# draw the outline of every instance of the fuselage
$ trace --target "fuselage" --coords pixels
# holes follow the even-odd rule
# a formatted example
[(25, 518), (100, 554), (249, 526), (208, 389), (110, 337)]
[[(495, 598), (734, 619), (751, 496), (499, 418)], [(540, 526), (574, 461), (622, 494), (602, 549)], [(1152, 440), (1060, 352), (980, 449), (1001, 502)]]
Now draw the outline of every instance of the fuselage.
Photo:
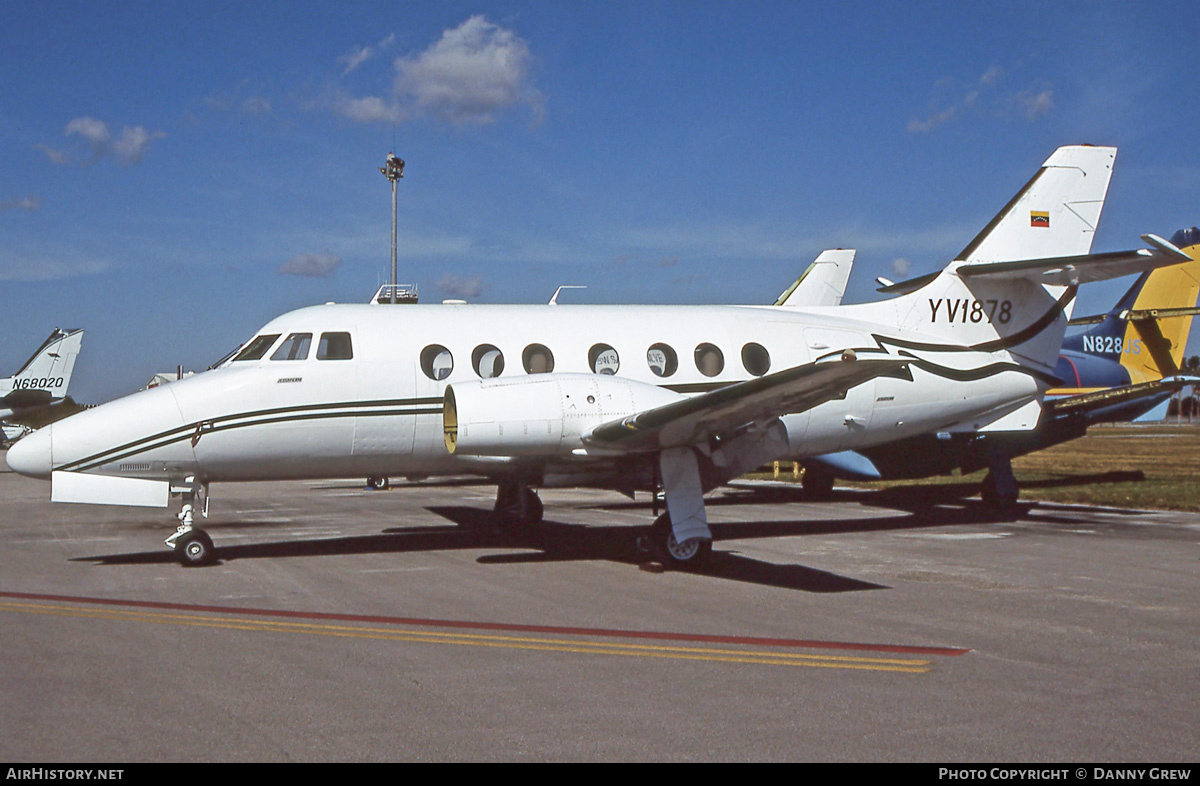
[[(880, 345), (880, 324), (857, 318), (853, 307), (805, 310), (747, 306), (656, 306), (326, 305), (299, 309), (272, 320), (231, 360), (211, 371), (110, 402), (59, 422), (23, 440), (13, 468), (46, 477), (52, 469), (148, 479), (196, 478), (202, 482), (381, 475), (494, 474), (505, 468), (448, 452), (444, 441), (443, 395), (450, 384), (477, 384), (481, 378), (519, 379), (543, 373), (610, 377), (690, 396), (807, 363), (852, 347), (889, 356), (921, 354)], [(853, 449), (930, 431), (976, 428), (1036, 398), (1047, 388), (1045, 379), (1021, 371), (1006, 350), (980, 351), (939, 347), (933, 362), (947, 374), (914, 365), (911, 379), (879, 378), (850, 389), (845, 396), (802, 413), (779, 413), (788, 433), (788, 456), (797, 457)], [(592, 426), (633, 413), (597, 410)], [(886, 335), (910, 341), (923, 338), (920, 332), (892, 328)], [(568, 465), (578, 459), (567, 450), (543, 463)]]

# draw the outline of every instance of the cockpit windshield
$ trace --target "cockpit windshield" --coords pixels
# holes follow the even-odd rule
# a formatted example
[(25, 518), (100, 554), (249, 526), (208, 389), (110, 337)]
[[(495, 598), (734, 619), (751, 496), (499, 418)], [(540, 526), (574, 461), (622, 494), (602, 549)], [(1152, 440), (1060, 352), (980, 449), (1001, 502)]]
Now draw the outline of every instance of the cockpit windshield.
[(232, 362), (236, 362), (250, 360), (260, 360), (275, 342), (279, 338), (280, 334), (265, 334), (257, 337), (253, 340), (234, 357)]
[(292, 333), (281, 343), (279, 347), (271, 356), (271, 360), (303, 360), (307, 358), (312, 337), (312, 333)]

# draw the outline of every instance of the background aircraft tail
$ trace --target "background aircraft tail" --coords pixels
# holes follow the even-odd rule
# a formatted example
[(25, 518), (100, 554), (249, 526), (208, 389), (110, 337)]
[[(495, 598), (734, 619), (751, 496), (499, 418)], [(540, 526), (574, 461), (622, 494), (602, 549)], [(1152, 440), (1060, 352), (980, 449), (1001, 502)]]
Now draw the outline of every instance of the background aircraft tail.
[(843, 298), (856, 253), (854, 249), (830, 249), (822, 252), (817, 258), (792, 285), (779, 296), (773, 305), (788, 307), (839, 306)]
[(2, 406), (13, 409), (44, 405), (65, 397), (82, 342), (83, 330), (55, 330), (14, 376), (0, 381), (0, 392), (3, 396)]
[(1109, 360), (1118, 360), (1128, 373), (1131, 383), (1151, 381), (1179, 373), (1193, 318), (1199, 312), (1197, 301), (1200, 296), (1200, 229), (1194, 227), (1176, 232), (1170, 241), (1190, 257), (1193, 261), (1143, 273), (1111, 311), (1101, 317), (1079, 320), (1082, 324), (1096, 323), (1095, 327), (1082, 334), (1064, 338), (1063, 348)]

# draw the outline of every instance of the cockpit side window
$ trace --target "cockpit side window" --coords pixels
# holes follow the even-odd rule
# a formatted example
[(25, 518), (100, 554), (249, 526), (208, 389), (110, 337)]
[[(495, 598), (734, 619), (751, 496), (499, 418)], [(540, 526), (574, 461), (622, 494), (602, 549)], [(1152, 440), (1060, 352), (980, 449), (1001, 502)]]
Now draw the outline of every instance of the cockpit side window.
[(260, 360), (266, 353), (278, 338), (281, 334), (266, 334), (258, 336), (254, 339), (234, 357), (233, 361)]
[(271, 360), (305, 360), (308, 356), (312, 337), (312, 333), (293, 333), (288, 336), (275, 352), (271, 356)]
[(317, 360), (340, 360), (353, 358), (351, 338), (349, 332), (331, 332), (322, 333), (317, 352)]

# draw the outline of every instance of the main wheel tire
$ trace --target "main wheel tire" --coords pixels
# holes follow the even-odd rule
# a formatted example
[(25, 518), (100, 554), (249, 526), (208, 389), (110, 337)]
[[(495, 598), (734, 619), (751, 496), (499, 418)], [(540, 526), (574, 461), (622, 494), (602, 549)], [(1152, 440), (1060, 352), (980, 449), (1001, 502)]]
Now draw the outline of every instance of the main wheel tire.
[(544, 516), (544, 506), (536, 491), (522, 485), (510, 484), (501, 484), (498, 488), (494, 511), (500, 524), (505, 527), (517, 525), (540, 524)]
[(531, 489), (525, 488), (526, 497), (525, 502), (526, 513), (525, 518), (525, 522), (531, 524), (541, 524), (544, 517), (544, 506), (537, 492)]
[(367, 479), (367, 486), (374, 490), (387, 490), (390, 486), (390, 479), (385, 476), (372, 476)]
[(181, 562), (186, 567), (196, 567), (210, 565), (215, 561), (215, 551), (212, 540), (203, 530), (195, 529), (178, 540), (176, 546)]
[(1015, 506), (1019, 496), (1019, 492), (1001, 493), (992, 472), (988, 472), (983, 479), (981, 486), (981, 498), (986, 506), (1003, 509)]
[(828, 499), (832, 494), (834, 483), (834, 477), (829, 472), (811, 467), (805, 467), (803, 473), (801, 484), (806, 495), (814, 499)]
[(691, 539), (680, 543), (676, 540), (671, 523), (669, 513), (664, 513), (658, 517), (652, 526), (652, 541), (656, 555), (664, 565), (685, 569), (697, 569), (703, 567), (711, 557), (712, 541), (705, 539)]

